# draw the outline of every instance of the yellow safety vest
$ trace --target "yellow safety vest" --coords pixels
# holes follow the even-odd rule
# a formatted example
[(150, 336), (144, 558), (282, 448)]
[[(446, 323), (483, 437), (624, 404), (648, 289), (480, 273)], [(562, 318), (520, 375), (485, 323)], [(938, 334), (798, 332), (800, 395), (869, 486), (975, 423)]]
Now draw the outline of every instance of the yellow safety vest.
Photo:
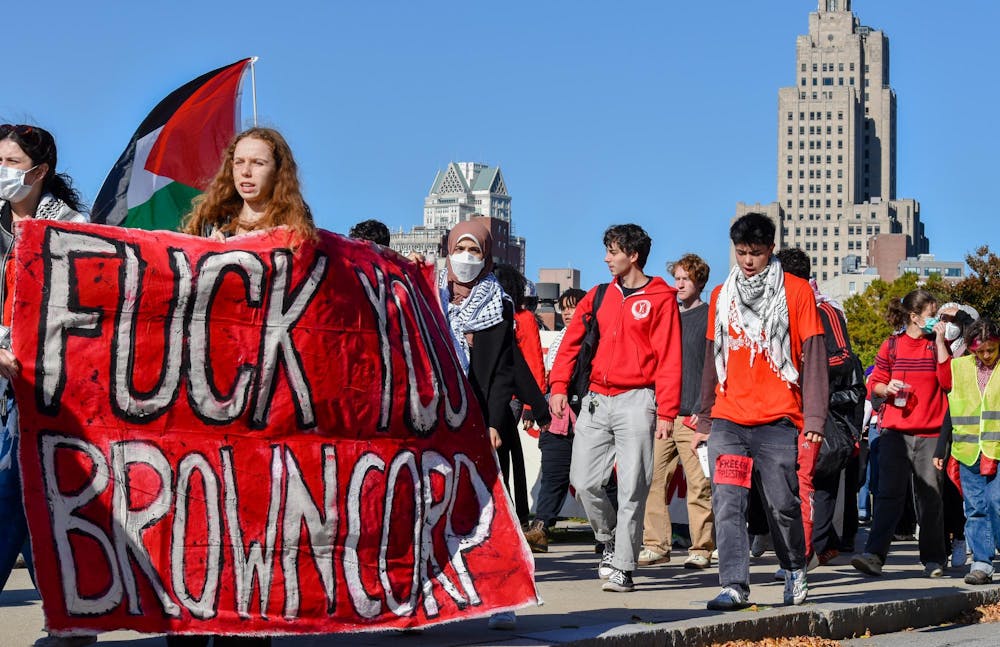
[(953, 427), (952, 444), (952, 455), (960, 462), (968, 466), (973, 465), (981, 452), (986, 456), (995, 460), (1000, 459), (1000, 378), (996, 378), (996, 371), (990, 376), (984, 393), (980, 393), (978, 382), (978, 371), (975, 357), (971, 355), (955, 359), (951, 363), (953, 386), (948, 396)]

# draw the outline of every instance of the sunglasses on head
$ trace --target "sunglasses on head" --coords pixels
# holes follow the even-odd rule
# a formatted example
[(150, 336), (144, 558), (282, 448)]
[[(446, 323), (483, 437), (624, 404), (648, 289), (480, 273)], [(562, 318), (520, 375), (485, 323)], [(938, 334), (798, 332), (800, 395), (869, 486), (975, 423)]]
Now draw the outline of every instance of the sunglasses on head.
[(4, 124), (0, 126), (0, 136), (4, 136), (12, 132), (13, 132), (19, 135), (28, 135), (36, 132), (36, 130), (33, 126), (21, 124)]

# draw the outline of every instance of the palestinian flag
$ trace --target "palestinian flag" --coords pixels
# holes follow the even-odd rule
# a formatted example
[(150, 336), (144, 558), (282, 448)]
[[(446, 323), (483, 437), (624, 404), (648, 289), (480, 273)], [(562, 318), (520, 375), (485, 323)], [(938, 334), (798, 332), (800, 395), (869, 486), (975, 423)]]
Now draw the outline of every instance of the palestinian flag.
[(91, 216), (92, 222), (146, 229), (176, 230), (191, 207), (191, 199), (203, 192), (219, 168), (222, 155), (239, 126), (240, 92), (244, 71), (250, 62), (248, 58), (205, 74), (177, 89), (159, 103), (141, 124), (105, 181), (94, 204)]

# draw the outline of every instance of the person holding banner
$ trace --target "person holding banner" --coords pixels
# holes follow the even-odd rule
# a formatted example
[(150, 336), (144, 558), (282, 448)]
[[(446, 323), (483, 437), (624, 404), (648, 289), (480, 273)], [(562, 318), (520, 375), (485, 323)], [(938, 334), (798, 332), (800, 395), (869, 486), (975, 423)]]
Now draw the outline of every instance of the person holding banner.
[[(87, 222), (87, 217), (79, 195), (68, 176), (56, 172), (57, 150), (53, 135), (38, 126), (5, 124), (0, 126), (0, 248), (4, 261), (0, 266), (0, 302), (2, 306), (2, 325), (0, 329), (0, 426), (0, 515), (5, 521), (0, 528), (0, 592), (4, 587), (20, 552), (33, 579), (33, 564), (28, 541), (28, 530), (23, 507), (17, 454), (18, 444), (18, 411), (14, 398), (12, 382), (20, 371), (20, 364), (11, 351), (11, 320), (13, 275), (12, 265), (16, 223), (29, 217), (74, 222)], [(48, 636), (37, 643), (52, 647), (84, 645), (97, 641), (93, 635), (81, 636)]]
[[(515, 394), (514, 310), (512, 301), (505, 293), (493, 273), (492, 236), (489, 230), (479, 222), (471, 220), (458, 223), (448, 234), (448, 256), (445, 269), (440, 272), (438, 282), (457, 353), (465, 366), (475, 394), (483, 411), (493, 447), (498, 450), (503, 444), (500, 431), (506, 417), (510, 416), (510, 403)], [(488, 625), (495, 629), (515, 629), (515, 614), (509, 611), (492, 614)]]
[[(254, 127), (237, 135), (225, 152), (221, 167), (204, 194), (195, 199), (194, 208), (183, 229), (186, 233), (220, 239), (286, 225), (304, 239), (315, 238), (317, 234), (309, 209), (302, 196), (295, 162), (290, 148), (281, 134), (274, 129)], [(215, 636), (214, 647), (270, 647), (270, 637), (233, 637)], [(167, 636), (167, 647), (203, 647), (208, 644), (210, 636), (194, 635)]]
[(235, 235), (264, 230), (279, 226), (286, 226), (304, 239), (316, 239), (316, 228), (309, 209), (301, 193), (296, 164), (290, 148), (283, 136), (274, 129), (255, 127), (239, 133), (224, 153), (222, 166), (204, 194), (195, 198), (193, 209), (182, 231), (189, 234), (222, 239)]

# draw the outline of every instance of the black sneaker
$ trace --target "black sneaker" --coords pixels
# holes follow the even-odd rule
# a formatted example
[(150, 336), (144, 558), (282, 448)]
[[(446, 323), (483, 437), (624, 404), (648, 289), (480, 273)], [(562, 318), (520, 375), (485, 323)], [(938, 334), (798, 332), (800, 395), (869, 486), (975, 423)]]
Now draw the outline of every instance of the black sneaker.
[(607, 581), (602, 586), (602, 590), (610, 592), (631, 592), (635, 589), (631, 571), (623, 571), (618, 569), (614, 569)]
[(851, 564), (855, 569), (867, 575), (876, 576), (881, 576), (883, 565), (882, 559), (876, 555), (867, 552), (853, 558)]

